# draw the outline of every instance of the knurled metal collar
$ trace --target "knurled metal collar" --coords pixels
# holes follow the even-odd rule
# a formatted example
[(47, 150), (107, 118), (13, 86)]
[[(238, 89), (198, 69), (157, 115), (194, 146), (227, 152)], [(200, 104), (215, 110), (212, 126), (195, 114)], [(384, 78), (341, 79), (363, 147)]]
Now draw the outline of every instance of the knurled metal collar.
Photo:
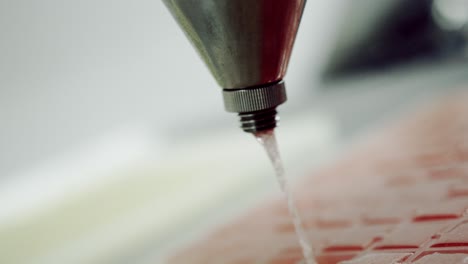
[(223, 91), (223, 97), (226, 111), (230, 112), (234, 112), (241, 113), (251, 112), (273, 108), (283, 103), (287, 100), (286, 92), (284, 82), (280, 80), (280, 82), (261, 87), (240, 89), (235, 90), (225, 89)]

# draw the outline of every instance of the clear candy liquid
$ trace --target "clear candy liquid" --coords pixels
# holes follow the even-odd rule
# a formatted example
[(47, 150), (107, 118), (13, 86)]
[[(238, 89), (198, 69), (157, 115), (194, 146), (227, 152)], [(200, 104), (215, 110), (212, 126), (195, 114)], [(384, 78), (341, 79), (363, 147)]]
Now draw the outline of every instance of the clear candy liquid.
[(304, 262), (307, 264), (316, 264), (313, 254), (310, 242), (304, 229), (302, 223), (301, 219), (286, 178), (285, 172), (281, 158), (279, 152), (277, 142), (275, 137), (274, 130), (268, 130), (270, 131), (256, 133), (255, 136), (257, 140), (264, 148), (274, 168), (277, 179), (281, 189), (285, 195), (290, 213), (300, 245), (302, 249), (304, 257)]

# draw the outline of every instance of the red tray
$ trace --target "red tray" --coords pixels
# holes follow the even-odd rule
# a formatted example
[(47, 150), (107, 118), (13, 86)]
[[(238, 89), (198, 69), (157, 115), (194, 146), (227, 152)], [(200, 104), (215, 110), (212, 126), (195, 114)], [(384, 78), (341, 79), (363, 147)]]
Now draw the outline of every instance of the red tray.
[[(434, 105), (374, 134), (362, 143), (356, 145), (331, 165), (309, 175), (295, 189), (295, 196), (319, 264), (346, 263), (352, 264), (391, 263), (458, 263), (468, 263), (468, 152), (468, 96), (457, 95)], [(302, 256), (284, 200), (279, 199), (266, 202), (175, 255), (168, 262), (174, 264), (214, 263), (219, 264), (251, 264), (255, 263), (276, 264), (300, 263)]]

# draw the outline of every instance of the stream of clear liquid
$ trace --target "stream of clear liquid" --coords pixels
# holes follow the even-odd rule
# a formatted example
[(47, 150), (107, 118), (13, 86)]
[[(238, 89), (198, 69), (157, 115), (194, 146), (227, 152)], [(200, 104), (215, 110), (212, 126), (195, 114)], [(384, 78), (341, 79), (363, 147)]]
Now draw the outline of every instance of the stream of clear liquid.
[(316, 264), (313, 254), (310, 242), (304, 229), (302, 223), (301, 219), (286, 178), (285, 172), (281, 158), (279, 152), (277, 142), (275, 137), (274, 130), (270, 130), (265, 132), (256, 133), (255, 136), (257, 140), (264, 148), (267, 153), (269, 158), (271, 161), (275, 171), (277, 179), (281, 189), (285, 195), (287, 202), (290, 214), (292, 218), (296, 233), (298, 237), (299, 242), (303, 252), (304, 258), (304, 262), (307, 264)]

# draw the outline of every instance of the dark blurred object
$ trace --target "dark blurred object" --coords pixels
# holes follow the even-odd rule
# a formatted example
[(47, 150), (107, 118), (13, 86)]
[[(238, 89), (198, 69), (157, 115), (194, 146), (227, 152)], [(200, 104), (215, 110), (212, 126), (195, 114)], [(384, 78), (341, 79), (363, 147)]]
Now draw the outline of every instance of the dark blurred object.
[(429, 62), (459, 58), (463, 58), (466, 51), (467, 38), (468, 4), (466, 0), (431, 0), (409, 1), (402, 0), (392, 1), (376, 1), (360, 0), (352, 3), (342, 19), (343, 23), (338, 32), (337, 43), (331, 52), (331, 56), (325, 68), (323, 78), (328, 80), (370, 71), (377, 71), (412, 62)]

